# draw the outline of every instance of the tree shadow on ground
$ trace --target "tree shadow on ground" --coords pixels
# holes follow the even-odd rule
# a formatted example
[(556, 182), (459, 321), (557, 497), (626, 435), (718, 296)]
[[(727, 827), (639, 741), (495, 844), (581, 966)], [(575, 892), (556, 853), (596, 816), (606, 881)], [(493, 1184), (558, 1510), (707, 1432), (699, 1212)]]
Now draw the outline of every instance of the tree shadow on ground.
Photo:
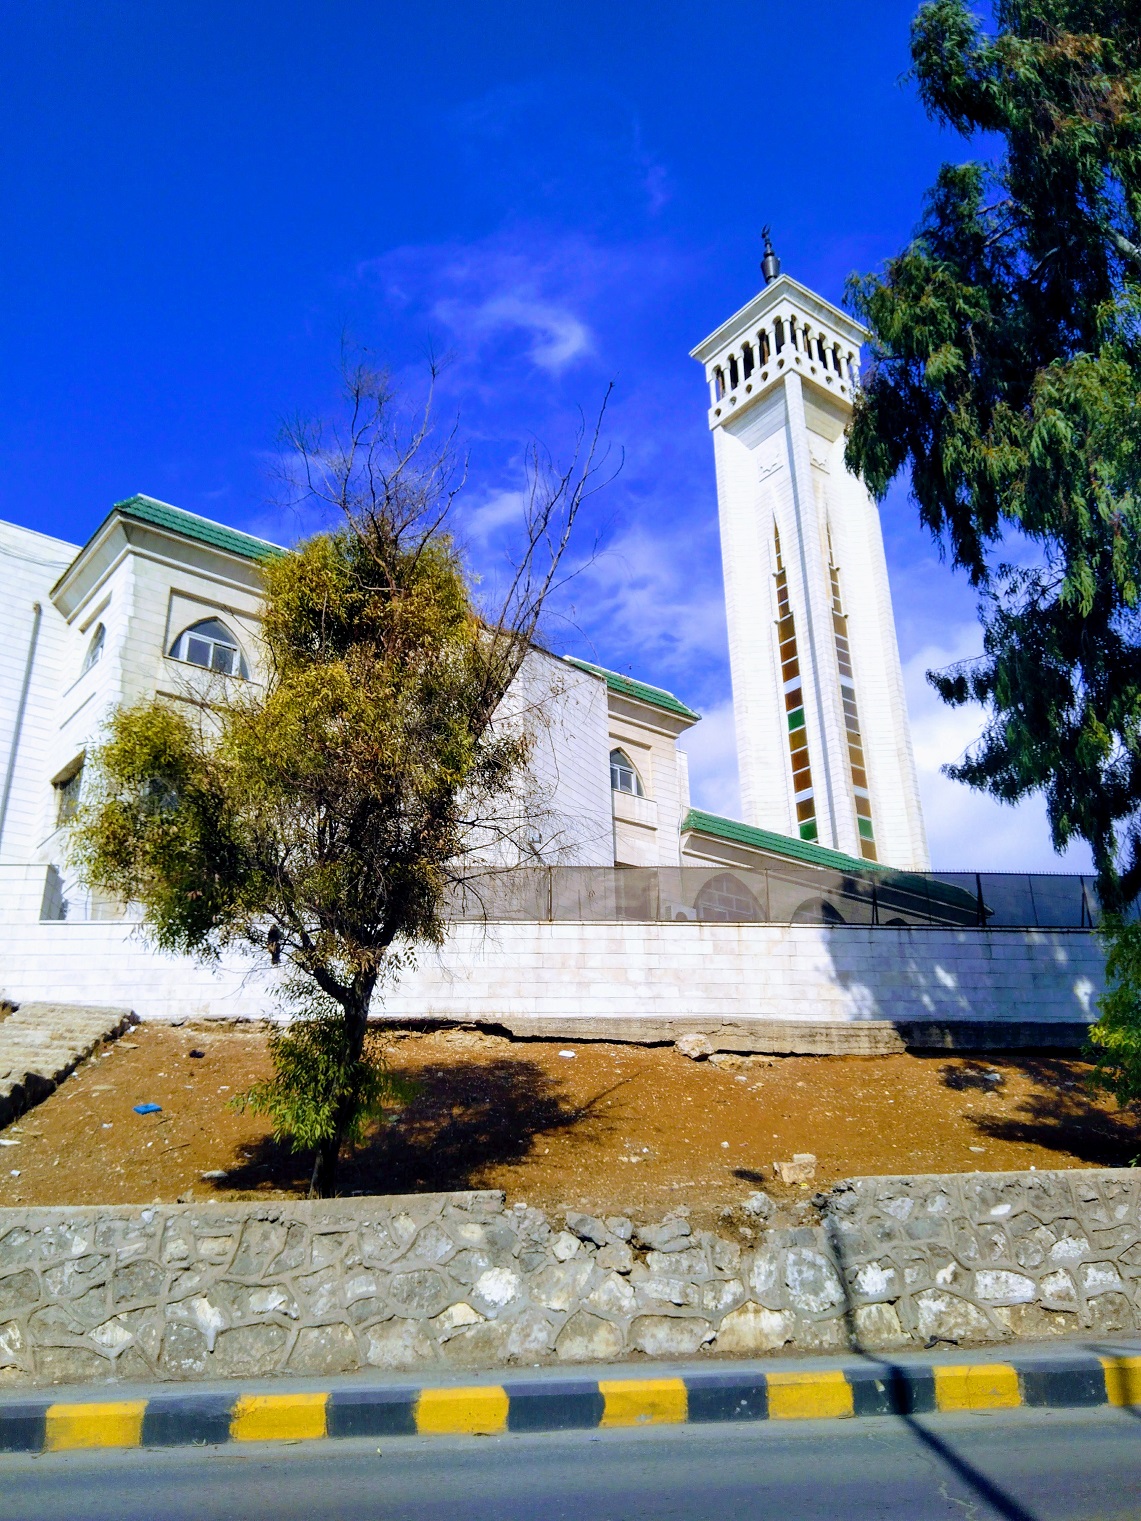
[[(414, 1087), (414, 1096), (390, 1123), (375, 1126), (360, 1147), (344, 1155), (338, 1177), (338, 1194), (387, 1194), (468, 1189), (482, 1187), (487, 1168), (526, 1160), (537, 1138), (574, 1127), (589, 1119), (598, 1119), (602, 1094), (582, 1104), (572, 1104), (538, 1065), (528, 1060), (504, 1058), (489, 1062), (456, 1062), (393, 1072)], [(310, 1152), (295, 1153), (269, 1136), (244, 1148), (243, 1160), (217, 1183), (225, 1189), (306, 1191), (313, 1159)]]
[(1016, 1070), (1036, 1086), (1034, 1092), (1019, 1101), (1007, 1114), (978, 1114), (967, 1116), (979, 1133), (993, 1140), (1035, 1145), (1048, 1150), (1064, 1152), (1090, 1164), (1104, 1166), (1128, 1166), (1141, 1151), (1141, 1125), (1132, 1109), (1110, 1111), (1103, 1107), (1105, 1100), (1090, 1092), (1086, 1081), (1088, 1068), (1079, 1063), (1060, 1059), (1006, 1056), (999, 1067), (989, 1063), (971, 1061), (944, 1066), (943, 1080), (947, 1087), (1001, 1092), (1003, 1084), (996, 1084), (986, 1075), (996, 1070)]

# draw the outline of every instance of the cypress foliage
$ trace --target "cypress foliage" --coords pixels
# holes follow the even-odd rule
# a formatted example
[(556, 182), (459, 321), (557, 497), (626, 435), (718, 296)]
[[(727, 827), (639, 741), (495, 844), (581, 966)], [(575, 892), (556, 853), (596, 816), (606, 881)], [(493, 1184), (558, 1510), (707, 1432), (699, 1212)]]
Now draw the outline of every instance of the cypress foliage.
[(1007, 802), (1041, 791), (1057, 849), (1080, 837), (1091, 844), (1103, 906), (1111, 988), (1096, 1030), (1100, 1076), (1125, 1100), (1141, 1095), (1141, 931), (1120, 916), (1141, 890), (1141, 12), (1134, 0), (996, 0), (989, 29), (960, 0), (934, 0), (920, 8), (911, 28), (912, 76), (929, 115), (996, 157), (942, 167), (912, 241), (880, 274), (851, 278), (848, 300), (872, 331), (872, 354), (849, 434), (846, 459), (879, 496), (904, 471), (922, 521), (979, 590), (985, 649), (980, 659), (928, 676), (947, 703), (980, 702), (988, 712), (984, 734), (950, 774)]

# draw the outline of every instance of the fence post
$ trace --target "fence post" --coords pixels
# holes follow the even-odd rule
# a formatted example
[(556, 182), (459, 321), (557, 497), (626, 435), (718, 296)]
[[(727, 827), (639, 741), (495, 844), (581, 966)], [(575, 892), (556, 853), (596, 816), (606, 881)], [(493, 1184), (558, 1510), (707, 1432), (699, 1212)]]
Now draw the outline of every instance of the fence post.
[(986, 920), (985, 907), (981, 882), (981, 874), (976, 871), (977, 907), (977, 927), (986, 928)]

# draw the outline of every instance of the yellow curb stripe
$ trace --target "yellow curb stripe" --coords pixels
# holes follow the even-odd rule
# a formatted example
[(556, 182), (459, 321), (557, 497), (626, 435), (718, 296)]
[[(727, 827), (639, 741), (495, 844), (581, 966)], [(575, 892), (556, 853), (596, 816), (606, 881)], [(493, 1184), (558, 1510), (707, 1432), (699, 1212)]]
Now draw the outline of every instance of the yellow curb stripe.
[(234, 1441), (272, 1441), (322, 1438), (327, 1435), (326, 1406), (329, 1397), (327, 1393), (289, 1393), (283, 1394), (243, 1396), (236, 1401), (231, 1412), (230, 1435)]
[(1023, 1401), (1016, 1368), (1009, 1365), (996, 1363), (979, 1365), (953, 1364), (934, 1367), (934, 1379), (936, 1408), (941, 1411), (975, 1410), (1020, 1407)]
[(95, 1403), (53, 1404), (46, 1410), (44, 1451), (56, 1451), (102, 1447), (130, 1447), (140, 1445), (146, 1400)]
[(427, 1389), (421, 1391), (415, 1407), (415, 1419), (418, 1432), (422, 1434), (497, 1434), (506, 1430), (509, 1402), (506, 1390), (501, 1386), (485, 1386)]
[(660, 1379), (599, 1381), (598, 1388), (605, 1401), (600, 1426), (607, 1427), (684, 1423), (688, 1416), (688, 1393), (683, 1378), (664, 1378)]
[(1104, 1372), (1107, 1400), (1109, 1404), (1121, 1407), (1141, 1404), (1141, 1357), (1100, 1357)]
[(776, 1372), (766, 1375), (769, 1419), (842, 1418), (854, 1416), (854, 1406), (852, 1389), (842, 1369), (799, 1372)]

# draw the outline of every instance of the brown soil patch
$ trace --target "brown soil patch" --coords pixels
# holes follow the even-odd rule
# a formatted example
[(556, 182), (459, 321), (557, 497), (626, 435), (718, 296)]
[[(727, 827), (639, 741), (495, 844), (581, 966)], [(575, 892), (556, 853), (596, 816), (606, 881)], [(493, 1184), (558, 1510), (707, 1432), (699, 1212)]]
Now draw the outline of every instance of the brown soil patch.
[[(472, 1031), (396, 1032), (388, 1043), (392, 1068), (418, 1081), (419, 1091), (395, 1123), (379, 1131), (343, 1166), (341, 1192), (383, 1193), (475, 1187), (505, 1188), (509, 1201), (655, 1218), (683, 1202), (705, 1223), (759, 1185), (785, 1201), (806, 1195), (775, 1182), (772, 1162), (808, 1151), (818, 1156), (817, 1188), (852, 1175), (1127, 1165), (1141, 1152), (1141, 1126), (1111, 1101), (1089, 1097), (1081, 1062), (1012, 1054), (983, 1059), (948, 1056), (722, 1058), (696, 1064), (671, 1049), (596, 1043), (520, 1042)], [(80, 1204), (300, 1196), (306, 1190), (309, 1160), (272, 1143), (265, 1120), (232, 1110), (229, 1099), (269, 1069), (261, 1030), (146, 1025), (102, 1049), (44, 1102), (2, 1133), (17, 1145), (0, 1149), (0, 1204)], [(158, 1102), (162, 1113), (138, 1117), (133, 1105)]]

